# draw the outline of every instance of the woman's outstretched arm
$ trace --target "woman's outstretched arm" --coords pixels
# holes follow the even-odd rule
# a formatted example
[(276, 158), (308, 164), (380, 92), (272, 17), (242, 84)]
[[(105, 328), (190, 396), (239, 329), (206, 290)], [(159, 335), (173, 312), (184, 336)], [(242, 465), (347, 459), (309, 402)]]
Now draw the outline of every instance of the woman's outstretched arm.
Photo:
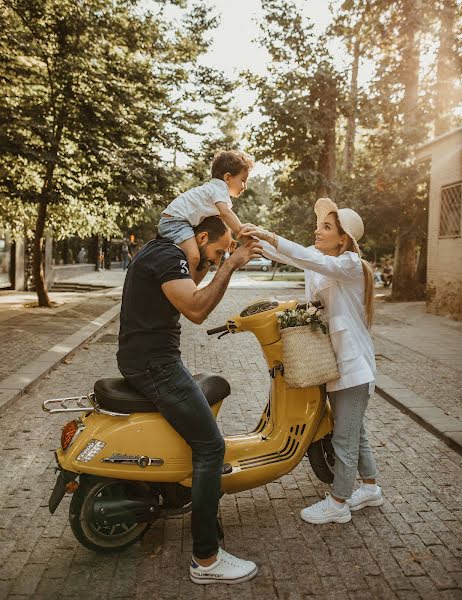
[(313, 246), (306, 247), (276, 235), (261, 228), (247, 226), (242, 230), (241, 235), (248, 235), (259, 238), (265, 242), (263, 245), (265, 256), (291, 265), (306, 270), (311, 270), (332, 278), (344, 281), (363, 277), (362, 267), (360, 257), (355, 253), (349, 252), (336, 256), (326, 255), (319, 251)]

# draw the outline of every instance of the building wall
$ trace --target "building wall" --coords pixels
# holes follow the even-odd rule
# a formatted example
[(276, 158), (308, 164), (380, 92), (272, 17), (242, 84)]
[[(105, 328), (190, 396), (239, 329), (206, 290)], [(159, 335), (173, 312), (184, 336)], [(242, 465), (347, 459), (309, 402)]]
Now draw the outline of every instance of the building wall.
[(451, 316), (457, 319), (462, 319), (462, 237), (439, 239), (441, 204), (441, 191), (442, 187), (460, 182), (462, 178), (462, 128), (452, 134), (435, 141), (421, 149), (419, 153), (419, 158), (431, 157), (431, 173), (429, 207), (428, 256), (427, 285), (427, 308), (429, 312)]

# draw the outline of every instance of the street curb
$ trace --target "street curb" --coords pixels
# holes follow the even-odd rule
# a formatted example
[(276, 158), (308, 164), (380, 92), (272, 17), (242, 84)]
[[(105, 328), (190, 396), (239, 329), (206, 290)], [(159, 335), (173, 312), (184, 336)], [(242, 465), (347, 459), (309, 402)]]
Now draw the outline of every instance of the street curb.
[(0, 381), (0, 415), (26, 392), (30, 390), (33, 386), (84, 344), (92, 339), (102, 329), (118, 316), (121, 304), (120, 302), (99, 316), (95, 318), (78, 331), (69, 336), (11, 375)]
[(426, 429), (444, 442), (451, 448), (462, 456), (462, 423), (457, 419), (448, 415), (440, 408), (430, 401), (419, 396), (402, 384), (379, 372), (376, 377), (376, 391), (387, 401), (401, 410)]

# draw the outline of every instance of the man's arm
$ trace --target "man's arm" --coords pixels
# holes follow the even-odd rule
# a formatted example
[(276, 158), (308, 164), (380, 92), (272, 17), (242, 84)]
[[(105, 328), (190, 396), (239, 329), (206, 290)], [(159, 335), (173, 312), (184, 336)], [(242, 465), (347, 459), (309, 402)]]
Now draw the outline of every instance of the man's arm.
[(236, 250), (229, 259), (225, 261), (216, 273), (211, 283), (199, 290), (192, 279), (179, 279), (168, 281), (161, 286), (165, 295), (178, 311), (191, 321), (197, 324), (201, 324), (218, 304), (222, 298), (228, 286), (232, 274), (235, 270), (244, 265), (250, 260), (261, 256), (262, 248), (257, 240), (250, 240)]

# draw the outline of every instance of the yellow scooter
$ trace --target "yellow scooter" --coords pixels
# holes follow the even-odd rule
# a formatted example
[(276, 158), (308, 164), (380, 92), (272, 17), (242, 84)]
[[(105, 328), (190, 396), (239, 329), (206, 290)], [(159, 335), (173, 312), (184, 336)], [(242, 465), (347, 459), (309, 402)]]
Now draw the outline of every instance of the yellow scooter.
[[(51, 413), (79, 411), (84, 415), (67, 423), (62, 430), (61, 445), (55, 453), (59, 474), (49, 501), (49, 510), (53, 514), (66, 493), (73, 493), (69, 514), (71, 528), (78, 541), (89, 549), (108, 551), (119, 550), (130, 545), (140, 538), (152, 522), (161, 517), (181, 514), (190, 510), (192, 466), (190, 447), (156, 410), (154, 405), (131, 388), (122, 377), (98, 380), (93, 393), (79, 397), (50, 399), (43, 403), (43, 409)], [(269, 368), (271, 383), (268, 401), (258, 424), (253, 432), (225, 437), (226, 447), (222, 479), (222, 491), (229, 494), (257, 487), (277, 479), (294, 469), (307, 452), (316, 475), (329, 484), (333, 478), (334, 453), (330, 439), (333, 423), (325, 392), (322, 388), (290, 389), (285, 385), (281, 343), (276, 312), (297, 307), (297, 302), (269, 299), (247, 306), (240, 314), (230, 318), (224, 326), (209, 330), (208, 334), (251, 332), (257, 337)], [(230, 386), (224, 378), (215, 374), (199, 374), (195, 376), (216, 418), (223, 401), (230, 393)]]

